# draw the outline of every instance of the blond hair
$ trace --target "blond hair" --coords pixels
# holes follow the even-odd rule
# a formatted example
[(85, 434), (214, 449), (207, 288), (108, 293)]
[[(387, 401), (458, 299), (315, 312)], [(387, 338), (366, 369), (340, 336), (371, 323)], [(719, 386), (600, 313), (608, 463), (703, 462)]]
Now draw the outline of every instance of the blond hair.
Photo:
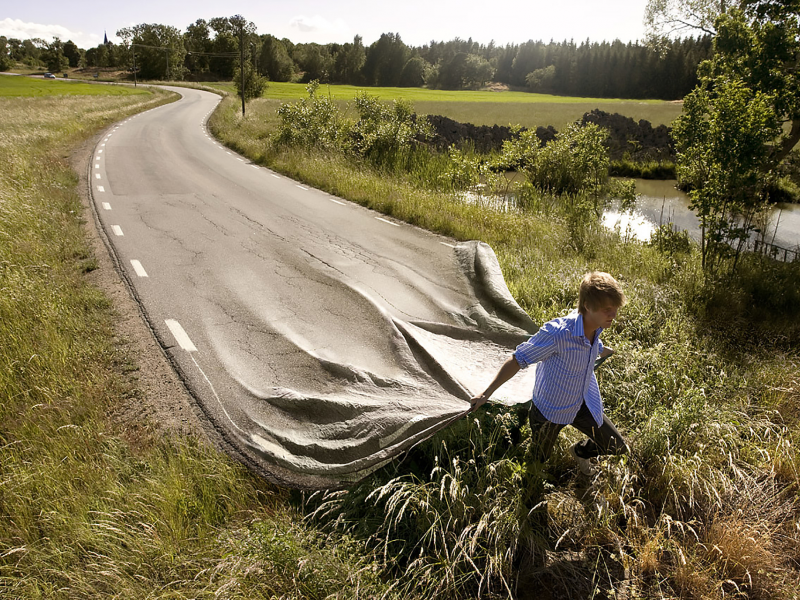
[(581, 315), (586, 313), (587, 307), (591, 309), (599, 309), (609, 305), (613, 306), (618, 308), (625, 305), (627, 301), (624, 293), (619, 283), (610, 274), (603, 272), (593, 271), (586, 274), (583, 279), (580, 286), (578, 306), (578, 310)]

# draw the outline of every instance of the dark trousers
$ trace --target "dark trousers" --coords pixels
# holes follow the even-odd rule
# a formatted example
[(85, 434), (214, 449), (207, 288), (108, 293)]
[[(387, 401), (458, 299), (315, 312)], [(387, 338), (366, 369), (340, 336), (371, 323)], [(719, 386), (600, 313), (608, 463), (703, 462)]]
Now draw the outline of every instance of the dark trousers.
[[(589, 437), (577, 444), (575, 451), (578, 457), (587, 459), (609, 454), (624, 454), (627, 450), (627, 446), (623, 438), (612, 422), (604, 415), (602, 424), (599, 428), (584, 401), (571, 425)], [(536, 459), (544, 463), (549, 459), (559, 433), (566, 425), (553, 423), (545, 418), (535, 405), (531, 404), (529, 419), (532, 432), (532, 448)]]

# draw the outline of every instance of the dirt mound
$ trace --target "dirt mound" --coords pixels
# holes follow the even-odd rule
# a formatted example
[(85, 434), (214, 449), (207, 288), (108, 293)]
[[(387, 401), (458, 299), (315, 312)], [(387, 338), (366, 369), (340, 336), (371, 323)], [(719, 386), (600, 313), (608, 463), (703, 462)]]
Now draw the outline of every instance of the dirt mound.
[(637, 122), (633, 119), (617, 113), (610, 113), (596, 109), (583, 115), (582, 123), (593, 123), (608, 130), (609, 134), (608, 146), (612, 160), (619, 160), (626, 156), (635, 161), (658, 160), (675, 161), (675, 150), (670, 128), (664, 125), (653, 128), (649, 121), (641, 120)]
[[(501, 149), (504, 141), (512, 139), (518, 136), (510, 127), (497, 125), (489, 126), (484, 125), (478, 126), (468, 123), (462, 123), (441, 115), (428, 115), (427, 118), (434, 131), (434, 136), (430, 141), (437, 149), (444, 150), (453, 145), (459, 148), (471, 146), (478, 152), (485, 153)], [(538, 127), (536, 133), (542, 145), (552, 140), (558, 132), (552, 127)]]

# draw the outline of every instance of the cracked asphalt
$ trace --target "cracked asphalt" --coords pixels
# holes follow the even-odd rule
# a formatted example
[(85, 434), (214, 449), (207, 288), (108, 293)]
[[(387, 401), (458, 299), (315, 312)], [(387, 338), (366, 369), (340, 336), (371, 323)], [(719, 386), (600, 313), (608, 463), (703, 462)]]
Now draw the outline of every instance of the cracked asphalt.
[[(218, 145), (204, 125), (220, 98), (198, 90), (173, 88), (183, 99), (122, 121), (108, 131), (94, 150), (89, 179), (96, 214), (117, 264), (155, 335), (199, 407), (234, 456), (277, 483), (308, 489), (340, 486), (356, 480), (465, 414), (471, 394), (483, 389), (512, 348), (537, 328), (510, 297), (491, 248), (478, 242), (461, 243), (391, 219), (271, 172)], [(498, 392), (498, 400), (525, 402), (532, 388), (528, 377), (519, 377)]]

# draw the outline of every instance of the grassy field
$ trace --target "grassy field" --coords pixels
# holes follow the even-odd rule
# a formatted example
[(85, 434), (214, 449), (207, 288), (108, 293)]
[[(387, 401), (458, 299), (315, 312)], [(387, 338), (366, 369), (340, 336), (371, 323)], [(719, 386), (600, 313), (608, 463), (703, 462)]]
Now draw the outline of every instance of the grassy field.
[(4, 150), (0, 168), (0, 521), (0, 597), (12, 599), (151, 598), (341, 598), (393, 596), (360, 544), (321, 534), (303, 524), (286, 491), (269, 486), (221, 454), (189, 438), (157, 436), (149, 423), (120, 423), (110, 418), (122, 401), (137, 401), (136, 360), (115, 331), (115, 311), (108, 298), (88, 283), (88, 276), (98, 266), (85, 236), (82, 205), (77, 190), (78, 176), (66, 161), (71, 149), (115, 121), (174, 99), (173, 95), (151, 91), (120, 95), (110, 86), (89, 86), (107, 95), (0, 98), (0, 146)]
[(630, 442), (631, 454), (603, 461), (602, 475), (589, 486), (577, 477), (567, 449), (579, 436), (569, 430), (561, 437), (553, 459), (544, 468), (530, 457), (528, 428), (514, 434), (515, 414), (488, 410), (474, 421), (465, 420), (421, 447), (400, 466), (393, 465), (346, 491), (329, 494), (310, 506), (321, 526), (366, 540), (387, 570), (430, 597), (473, 597), (479, 587), (505, 597), (516, 583), (575, 597), (686, 598), (796, 598), (800, 583), (800, 454), (800, 393), (797, 314), (800, 304), (797, 265), (782, 265), (751, 256), (740, 281), (705, 286), (696, 249), (642, 244), (606, 230), (584, 217), (576, 222), (569, 199), (543, 197), (531, 203), (531, 211), (509, 212), (417, 186), (412, 175), (376, 169), (351, 156), (272, 145), (277, 100), (254, 100), (243, 120), (235, 98), (226, 98), (209, 123), (217, 138), (246, 156), (305, 183), (412, 223), (462, 240), (481, 239), (494, 247), (511, 293), (537, 323), (549, 320), (574, 306), (579, 278), (589, 269), (608, 270), (622, 281), (630, 301), (604, 339), (618, 354), (599, 375), (608, 413)]
[(543, 198), (529, 212), (507, 212), (416, 187), (411, 179), (372, 168), (347, 156), (275, 148), (270, 142), (280, 99), (254, 100), (243, 120), (235, 98), (226, 98), (209, 125), (230, 148), (303, 181), (412, 223), (460, 239), (481, 239), (494, 247), (513, 295), (538, 323), (573, 306), (579, 277), (591, 267), (610, 271), (621, 280), (631, 301), (604, 338), (618, 353), (599, 374), (608, 412), (631, 443), (631, 455), (604, 461), (601, 477), (590, 485), (578, 479), (567, 451), (576, 434), (566, 432), (545, 468), (530, 459), (527, 427), (515, 432), (516, 416), (498, 408), (480, 412), (349, 490), (305, 499), (300, 510), (287, 492), (265, 484), (223, 456), (189, 439), (130, 434), (107, 417), (119, 400), (139, 393), (129, 375), (136, 363), (115, 335), (113, 306), (86, 279), (96, 265), (83, 235), (76, 175), (64, 161), (71, 148), (112, 122), (170, 99), (165, 95), (0, 98), (0, 139), (5, 154), (0, 173), (0, 596), (12, 598), (335, 598), (422, 597), (433, 598), (509, 597), (514, 583), (545, 596), (712, 599), (730, 597), (797, 598), (800, 558), (800, 396), (796, 268), (756, 260), (748, 266), (750, 277), (717, 293), (703, 286), (696, 251), (661, 251), (590, 224), (577, 232), (560, 199)]
[(51, 96), (98, 96), (144, 94), (150, 93), (144, 90), (121, 85), (99, 85), (60, 79), (41, 79), (22, 76), (0, 75), (0, 97), (28, 97)]
[[(663, 124), (668, 125), (681, 113), (681, 103), (650, 100), (599, 99), (558, 96), (507, 91), (494, 92), (486, 91), (448, 91), (417, 88), (382, 88), (374, 87), (362, 88), (344, 85), (322, 85), (319, 90), (319, 94), (328, 96), (342, 104), (352, 101), (358, 92), (362, 90), (383, 100), (405, 99), (413, 103), (418, 113), (443, 115), (460, 122), (482, 125), (520, 125), (525, 127), (552, 126), (560, 130), (567, 124), (581, 118), (585, 113), (597, 108), (612, 113), (616, 112), (637, 120), (646, 119), (656, 126)], [(293, 101), (307, 96), (305, 84), (270, 82), (263, 98), (282, 102)], [(227, 93), (236, 93), (233, 84), (208, 84)]]

